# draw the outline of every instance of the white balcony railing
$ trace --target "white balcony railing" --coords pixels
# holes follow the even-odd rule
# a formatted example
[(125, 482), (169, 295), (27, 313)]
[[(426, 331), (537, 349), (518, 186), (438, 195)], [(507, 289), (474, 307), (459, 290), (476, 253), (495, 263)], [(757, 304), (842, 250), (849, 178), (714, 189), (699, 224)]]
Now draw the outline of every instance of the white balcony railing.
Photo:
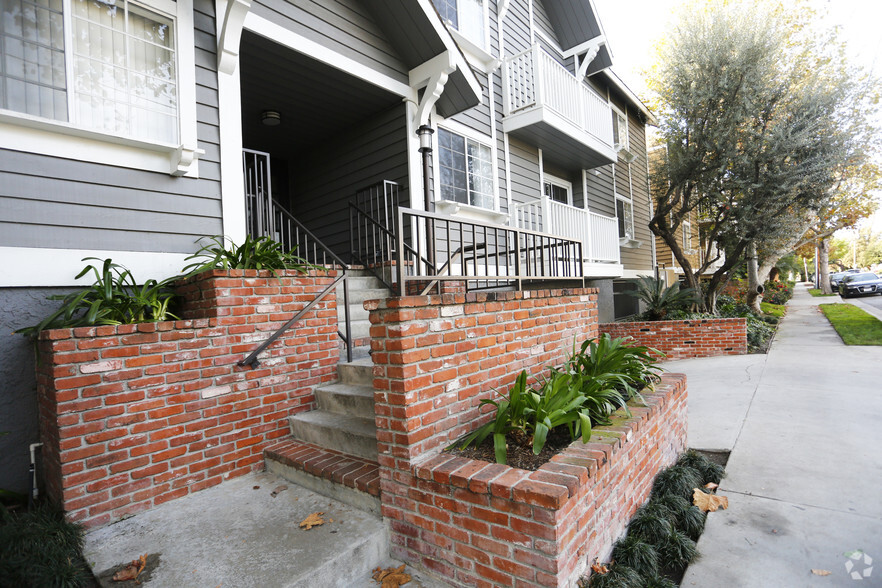
[(607, 101), (594, 92), (537, 44), (529, 49), (508, 59), (504, 66), (504, 115), (509, 116), (532, 108), (543, 107), (550, 109), (579, 129), (589, 134), (611, 148), (613, 143), (612, 111)]
[(585, 261), (594, 262), (620, 263), (618, 229), (616, 219), (564, 204), (546, 198), (516, 205), (513, 210), (516, 225), (521, 228), (564, 237), (582, 242)]

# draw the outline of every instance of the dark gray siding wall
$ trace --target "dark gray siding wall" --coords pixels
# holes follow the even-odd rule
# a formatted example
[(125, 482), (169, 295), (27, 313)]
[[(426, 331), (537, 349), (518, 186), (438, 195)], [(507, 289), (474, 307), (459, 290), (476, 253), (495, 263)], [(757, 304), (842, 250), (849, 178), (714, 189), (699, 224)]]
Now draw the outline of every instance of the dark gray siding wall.
[(507, 56), (515, 55), (527, 49), (531, 46), (531, 38), (529, 26), (530, 18), (529, 0), (512, 0), (504, 22), (505, 50)]
[(533, 5), (533, 9), (534, 25), (536, 30), (559, 46), (559, 41), (556, 33), (549, 19), (543, 2), (539, 0), (534, 0)]
[(261, 0), (252, 4), (252, 12), (373, 69), (407, 84), (407, 69), (361, 2), (357, 0), (299, 0), (293, 3), (286, 0)]
[(536, 148), (510, 137), (510, 148), (512, 195), (513, 204), (536, 200), (541, 193), (541, 187), (539, 183), (539, 165), (538, 152)]
[(401, 185), (400, 202), (408, 202), (408, 173), (405, 107), (403, 103), (378, 114), (344, 136), (335, 137), (296, 163), (289, 162), (291, 172), (291, 198), (294, 215), (338, 254), (348, 257), (349, 239), (348, 233), (349, 217), (348, 203), (360, 189), (384, 180), (393, 180)]
[(652, 270), (652, 244), (653, 236), (648, 226), (650, 205), (649, 200), (648, 180), (646, 170), (646, 152), (644, 126), (637, 117), (636, 111), (614, 98), (615, 105), (627, 113), (629, 121), (629, 133), (630, 151), (638, 156), (631, 164), (624, 162), (621, 158), (615, 167), (616, 181), (616, 190), (620, 195), (632, 197), (633, 207), (635, 239), (643, 244), (638, 248), (622, 248), (621, 253), (622, 262), (626, 270)]
[(615, 216), (615, 207), (613, 187), (613, 165), (608, 165), (589, 170), (587, 176), (587, 188), (588, 208), (594, 212), (608, 216)]
[(482, 103), (478, 105), (452, 117), (453, 120), (489, 137), (491, 134), (491, 121), (493, 120), (491, 110), (494, 103), (491, 99), (491, 89), (488, 84), (488, 75), (476, 71), (476, 76), (483, 89), (482, 98)]
[(215, 68), (214, 3), (207, 0), (195, 0), (197, 79), (198, 146), (206, 152), (199, 162), (200, 179), (181, 177), (92, 163), (5, 150), (0, 150), (0, 246), (78, 248), (142, 251), (191, 252), (198, 236), (222, 233), (218, 136), (217, 89)]

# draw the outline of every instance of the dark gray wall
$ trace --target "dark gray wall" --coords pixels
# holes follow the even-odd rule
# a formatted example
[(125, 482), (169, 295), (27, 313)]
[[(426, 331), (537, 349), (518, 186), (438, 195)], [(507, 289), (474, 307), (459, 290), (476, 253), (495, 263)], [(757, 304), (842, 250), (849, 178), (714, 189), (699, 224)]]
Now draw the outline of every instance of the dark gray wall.
[(602, 279), (598, 280), (589, 280), (586, 287), (596, 288), (599, 290), (598, 303), (598, 322), (603, 323), (614, 322), (615, 318), (614, 298), (613, 285), (613, 280), (609, 279)]
[(21, 335), (12, 334), (14, 330), (39, 323), (48, 314), (58, 308), (61, 302), (47, 299), (50, 295), (68, 293), (68, 289), (2, 288), (0, 292), (0, 381), (0, 432), (9, 433), (0, 437), (0, 488), (22, 493), (26, 493), (29, 487), (28, 467), (29, 461), (28, 445), (39, 442), (35, 374), (35, 354), (32, 340)]

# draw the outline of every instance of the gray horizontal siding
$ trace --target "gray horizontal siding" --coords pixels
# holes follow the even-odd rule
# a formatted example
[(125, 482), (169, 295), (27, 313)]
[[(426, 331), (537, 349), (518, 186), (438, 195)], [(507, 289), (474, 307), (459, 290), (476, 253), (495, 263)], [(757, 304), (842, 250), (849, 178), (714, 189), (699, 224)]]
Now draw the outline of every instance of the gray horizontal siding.
[(199, 162), (200, 179), (173, 177), (165, 173), (158, 173), (14, 151), (0, 150), (0, 245), (13, 247), (78, 248), (139, 251), (192, 252), (197, 237), (222, 233), (216, 74), (214, 70), (214, 4), (208, 0), (197, 0), (195, 4), (196, 42), (200, 65), (196, 66), (197, 89), (197, 145), (206, 152)]
[(406, 83), (408, 68), (399, 58), (370, 14), (358, 0), (325, 0), (321, 1), (303, 0), (292, 2), (285, 0), (260, 0), (252, 4), (251, 12), (267, 19), (366, 66)]
[(613, 185), (612, 165), (608, 165), (587, 171), (587, 177), (586, 181), (587, 187), (588, 206), (591, 211), (608, 216), (616, 216), (615, 207)]
[(529, 11), (529, 0), (513, 0), (504, 21), (505, 48), (507, 57), (521, 52), (527, 49), (531, 46), (531, 37), (529, 25), (530, 20)]
[(401, 187), (400, 200), (407, 203), (408, 170), (405, 109), (403, 104), (377, 115), (356, 128), (347, 136), (335, 138), (333, 144), (320, 147), (291, 168), (291, 200), (294, 215), (322, 240), (337, 253), (348, 257), (349, 237), (349, 215), (348, 202), (353, 199), (358, 190), (383, 180), (397, 181)]
[(538, 152), (535, 148), (514, 139), (510, 138), (510, 147), (512, 198), (513, 203), (522, 203), (535, 200), (541, 196), (541, 188), (539, 182), (539, 167)]

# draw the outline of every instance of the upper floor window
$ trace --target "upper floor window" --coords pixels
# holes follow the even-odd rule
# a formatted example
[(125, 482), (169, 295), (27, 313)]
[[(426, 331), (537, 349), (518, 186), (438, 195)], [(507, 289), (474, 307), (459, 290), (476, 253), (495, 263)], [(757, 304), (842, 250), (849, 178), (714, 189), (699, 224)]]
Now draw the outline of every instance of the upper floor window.
[(443, 20), (451, 27), (481, 48), (485, 47), (485, 29), (484, 0), (432, 0)]
[(489, 146), (439, 127), (438, 133), (439, 168), (440, 174), (440, 195), (443, 199), (493, 210), (495, 207), (492, 156), (492, 150)]
[(634, 239), (633, 205), (631, 200), (616, 194), (616, 210), (618, 225), (620, 239)]
[(613, 140), (616, 151), (624, 150), (630, 152), (629, 143), (628, 122), (627, 115), (614, 106), (612, 107), (613, 127)]
[(689, 220), (685, 220), (682, 222), (683, 232), (683, 248), (684, 252), (689, 252), (693, 250), (692, 243), (692, 234), (691, 223)]
[(572, 205), (572, 187), (571, 183), (549, 175), (544, 175), (543, 195), (552, 200), (563, 204)]
[(178, 87), (176, 66), (175, 23), (173, 18), (144, 8), (126, 0), (4, 0), (1, 5), (0, 54), (0, 109), (66, 123), (77, 128), (154, 143), (176, 143), (178, 139)]

